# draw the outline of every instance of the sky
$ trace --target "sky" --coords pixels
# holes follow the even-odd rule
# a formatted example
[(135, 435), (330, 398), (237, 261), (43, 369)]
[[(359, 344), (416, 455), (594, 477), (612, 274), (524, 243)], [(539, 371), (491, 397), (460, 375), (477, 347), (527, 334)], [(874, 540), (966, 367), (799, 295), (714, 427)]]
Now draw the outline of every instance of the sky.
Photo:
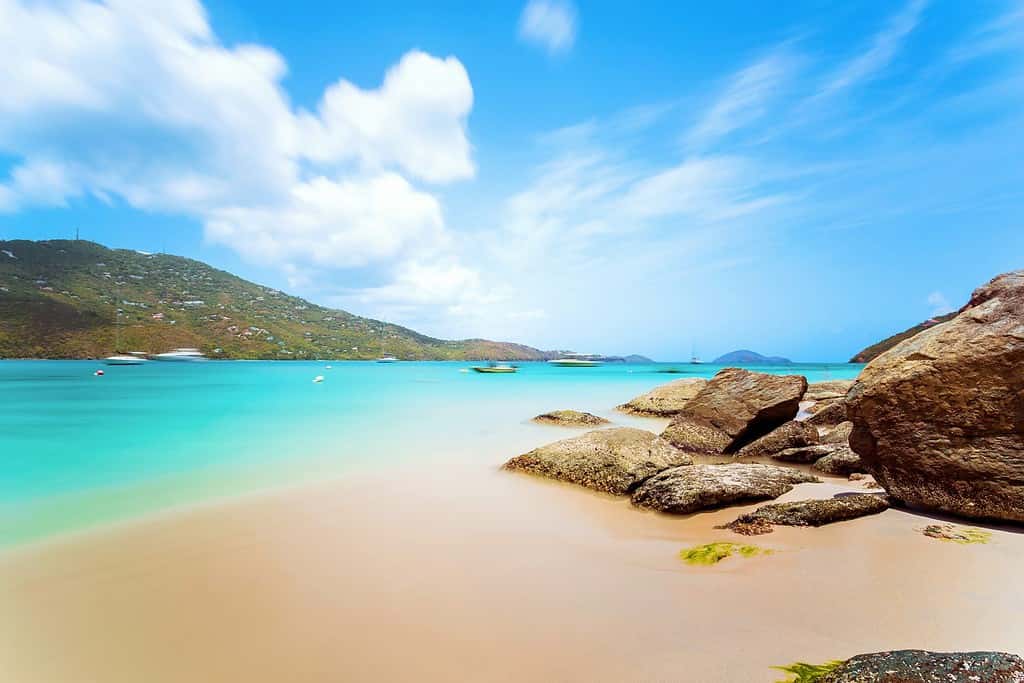
[(806, 361), (839, 361), (883, 337), (964, 304), (973, 289), (997, 274), (1024, 266), (1024, 5), (1014, 0), (750, 3), (745, 0), (623, 3), (544, 0), (495, 3), (188, 0), (0, 0), (0, 239), (87, 238), (114, 247), (182, 254), (322, 304), (392, 321), (443, 338), (483, 337), (584, 352), (639, 353), (663, 360), (714, 356), (740, 347)]

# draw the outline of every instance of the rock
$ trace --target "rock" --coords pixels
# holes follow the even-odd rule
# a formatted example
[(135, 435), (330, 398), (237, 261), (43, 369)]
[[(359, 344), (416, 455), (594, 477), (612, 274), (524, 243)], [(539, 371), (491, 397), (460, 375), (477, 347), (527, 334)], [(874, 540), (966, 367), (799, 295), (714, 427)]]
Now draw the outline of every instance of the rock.
[(732, 439), (724, 432), (703, 422), (677, 416), (662, 433), (662, 437), (677, 447), (685, 451), (695, 453), (721, 454), (731, 445)]
[(533, 422), (563, 426), (579, 427), (580, 426), (598, 426), (611, 423), (608, 420), (590, 413), (572, 410), (558, 410), (542, 414), (533, 418)]
[(685, 514), (703, 509), (775, 498), (791, 490), (794, 484), (820, 481), (815, 477), (797, 470), (773, 465), (748, 463), (733, 463), (721, 465), (693, 465), (668, 469), (648, 479), (633, 494), (632, 501), (636, 506), (676, 514)]
[(866, 489), (876, 489), (881, 488), (872, 475), (861, 472), (850, 473), (848, 480), (851, 482), (860, 482), (861, 486)]
[(737, 368), (727, 368), (718, 372), (699, 393), (687, 402), (664, 433), (664, 437), (684, 448), (688, 448), (687, 440), (674, 441), (678, 436), (689, 437), (695, 432), (700, 432), (702, 440), (716, 446), (720, 441), (726, 444), (719, 452), (733, 452), (795, 417), (799, 409), (799, 404), (807, 386), (806, 378), (799, 375), (772, 375), (752, 372)]
[(903, 341), (868, 364), (847, 396), (847, 409), (854, 426), (849, 443), (864, 461), (865, 467), (894, 498), (904, 503), (972, 518), (1024, 522), (1024, 295), (1024, 270), (999, 276), (977, 290), (956, 317)]
[(831, 380), (819, 382), (809, 384), (803, 400), (819, 402), (840, 399), (844, 398), (846, 394), (853, 385), (855, 380)]
[(759, 456), (766, 456), (790, 448), (813, 445), (819, 443), (819, 436), (817, 428), (802, 421), (793, 420), (785, 423), (773, 431), (746, 445), (736, 453), (736, 457)]
[(840, 445), (837, 449), (831, 453), (815, 461), (811, 468), (826, 474), (846, 476), (855, 472), (862, 472), (864, 468), (860, 457), (855, 454), (847, 445)]
[(813, 413), (806, 420), (807, 423), (815, 426), (832, 426), (840, 424), (848, 420), (846, 408), (846, 404), (844, 400), (836, 400), (827, 403), (819, 408), (820, 403), (808, 408), (808, 412)]
[(986, 544), (990, 539), (992, 533), (985, 531), (969, 527), (960, 527), (950, 524), (932, 524), (926, 526), (920, 530), (923, 535), (941, 540), (950, 541), (961, 544)]
[(769, 455), (772, 459), (784, 462), (809, 464), (807, 463), (813, 463), (835, 452), (840, 447), (834, 444), (820, 444), (808, 446), (791, 448), (776, 452)]
[(818, 526), (852, 519), (863, 516), (880, 513), (889, 507), (888, 499), (884, 495), (868, 494), (851, 494), (823, 500), (808, 500), (764, 505), (719, 528), (726, 528), (745, 535), (755, 535), (772, 532), (772, 525), (797, 526)]
[(661, 385), (647, 393), (636, 397), (622, 405), (618, 406), (618, 410), (637, 415), (660, 417), (666, 417), (674, 415), (681, 411), (688, 401), (694, 397), (707, 384), (707, 380), (699, 378), (684, 378)]
[(819, 442), (829, 444), (836, 444), (847, 445), (849, 441), (849, 437), (853, 426), (853, 422), (847, 421), (839, 424), (831, 428), (825, 427)]
[(599, 491), (622, 495), (627, 494), (646, 479), (665, 469), (691, 463), (692, 459), (653, 433), (638, 429), (622, 427), (592, 431), (579, 436), (558, 441), (513, 458), (503, 465), (505, 469), (523, 471), (581, 485)]
[(1012, 654), (997, 652), (965, 652), (943, 653), (918, 650), (900, 650), (859, 655), (847, 660), (818, 679), (818, 683), (1024, 683), (1024, 659)]

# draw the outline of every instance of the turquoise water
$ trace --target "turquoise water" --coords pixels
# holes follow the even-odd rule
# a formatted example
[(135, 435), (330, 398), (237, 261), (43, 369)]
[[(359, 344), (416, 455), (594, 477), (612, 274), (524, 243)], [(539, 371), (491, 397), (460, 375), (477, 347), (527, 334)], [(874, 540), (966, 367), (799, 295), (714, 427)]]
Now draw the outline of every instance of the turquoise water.
[[(554, 437), (527, 423), (532, 415), (552, 409), (577, 408), (611, 416), (614, 406), (661, 383), (687, 376), (711, 377), (719, 366), (609, 364), (594, 368), (560, 368), (541, 363), (523, 363), (516, 375), (483, 375), (464, 371), (472, 364), (451, 362), (333, 362), (258, 362), (152, 363), (140, 366), (105, 367), (92, 361), (0, 361), (0, 546), (136, 516), (167, 507), (309, 479), (336, 476), (351, 467), (385, 467), (398, 463), (456, 456), (477, 459), (489, 466), (513, 454), (508, 449)], [(843, 364), (807, 364), (759, 369), (768, 372), (805, 374), (810, 381), (853, 378), (862, 366)], [(670, 366), (684, 371), (680, 375), (657, 372)], [(317, 374), (326, 377), (321, 384), (311, 382)]]

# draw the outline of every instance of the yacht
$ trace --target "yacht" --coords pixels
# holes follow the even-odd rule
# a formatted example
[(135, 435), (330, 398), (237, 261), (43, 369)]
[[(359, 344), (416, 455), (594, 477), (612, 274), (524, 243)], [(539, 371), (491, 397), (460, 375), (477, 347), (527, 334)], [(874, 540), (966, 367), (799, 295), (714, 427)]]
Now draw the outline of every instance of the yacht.
[(486, 366), (475, 366), (471, 369), (479, 373), (504, 374), (517, 372), (518, 369), (515, 365), (491, 363)]
[(397, 358), (389, 354), (387, 354), (375, 360), (378, 363), (392, 363), (399, 362)]
[(104, 358), (103, 362), (108, 365), (140, 365), (148, 361), (147, 359), (134, 354), (117, 354)]
[(601, 361), (579, 358), (562, 358), (547, 361), (549, 364), (561, 367), (593, 367), (601, 365)]
[(169, 352), (157, 354), (152, 356), (152, 360), (163, 361), (188, 362), (201, 361), (207, 360), (206, 356), (196, 348), (178, 348)]

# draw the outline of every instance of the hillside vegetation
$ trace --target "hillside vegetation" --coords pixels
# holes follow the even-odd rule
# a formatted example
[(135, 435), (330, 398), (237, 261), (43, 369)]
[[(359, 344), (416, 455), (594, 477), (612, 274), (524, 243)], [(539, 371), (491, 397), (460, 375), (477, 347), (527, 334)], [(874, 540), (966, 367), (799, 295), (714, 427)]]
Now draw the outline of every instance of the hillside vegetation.
[(925, 330), (947, 321), (956, 316), (956, 311), (944, 315), (935, 317), (885, 339), (860, 351), (850, 359), (850, 363), (867, 363), (904, 340), (912, 337)]
[(556, 356), (524, 345), (480, 340), (452, 341), (432, 338), (403, 327), (312, 304), (305, 300), (248, 281), (194, 260), (176, 256), (109, 249), (93, 242), (62, 240), (38, 241), (0, 241), (0, 358), (95, 358), (121, 351), (163, 352), (178, 347), (196, 347), (215, 358), (252, 359), (372, 359), (386, 352), (403, 359), (540, 360)]

